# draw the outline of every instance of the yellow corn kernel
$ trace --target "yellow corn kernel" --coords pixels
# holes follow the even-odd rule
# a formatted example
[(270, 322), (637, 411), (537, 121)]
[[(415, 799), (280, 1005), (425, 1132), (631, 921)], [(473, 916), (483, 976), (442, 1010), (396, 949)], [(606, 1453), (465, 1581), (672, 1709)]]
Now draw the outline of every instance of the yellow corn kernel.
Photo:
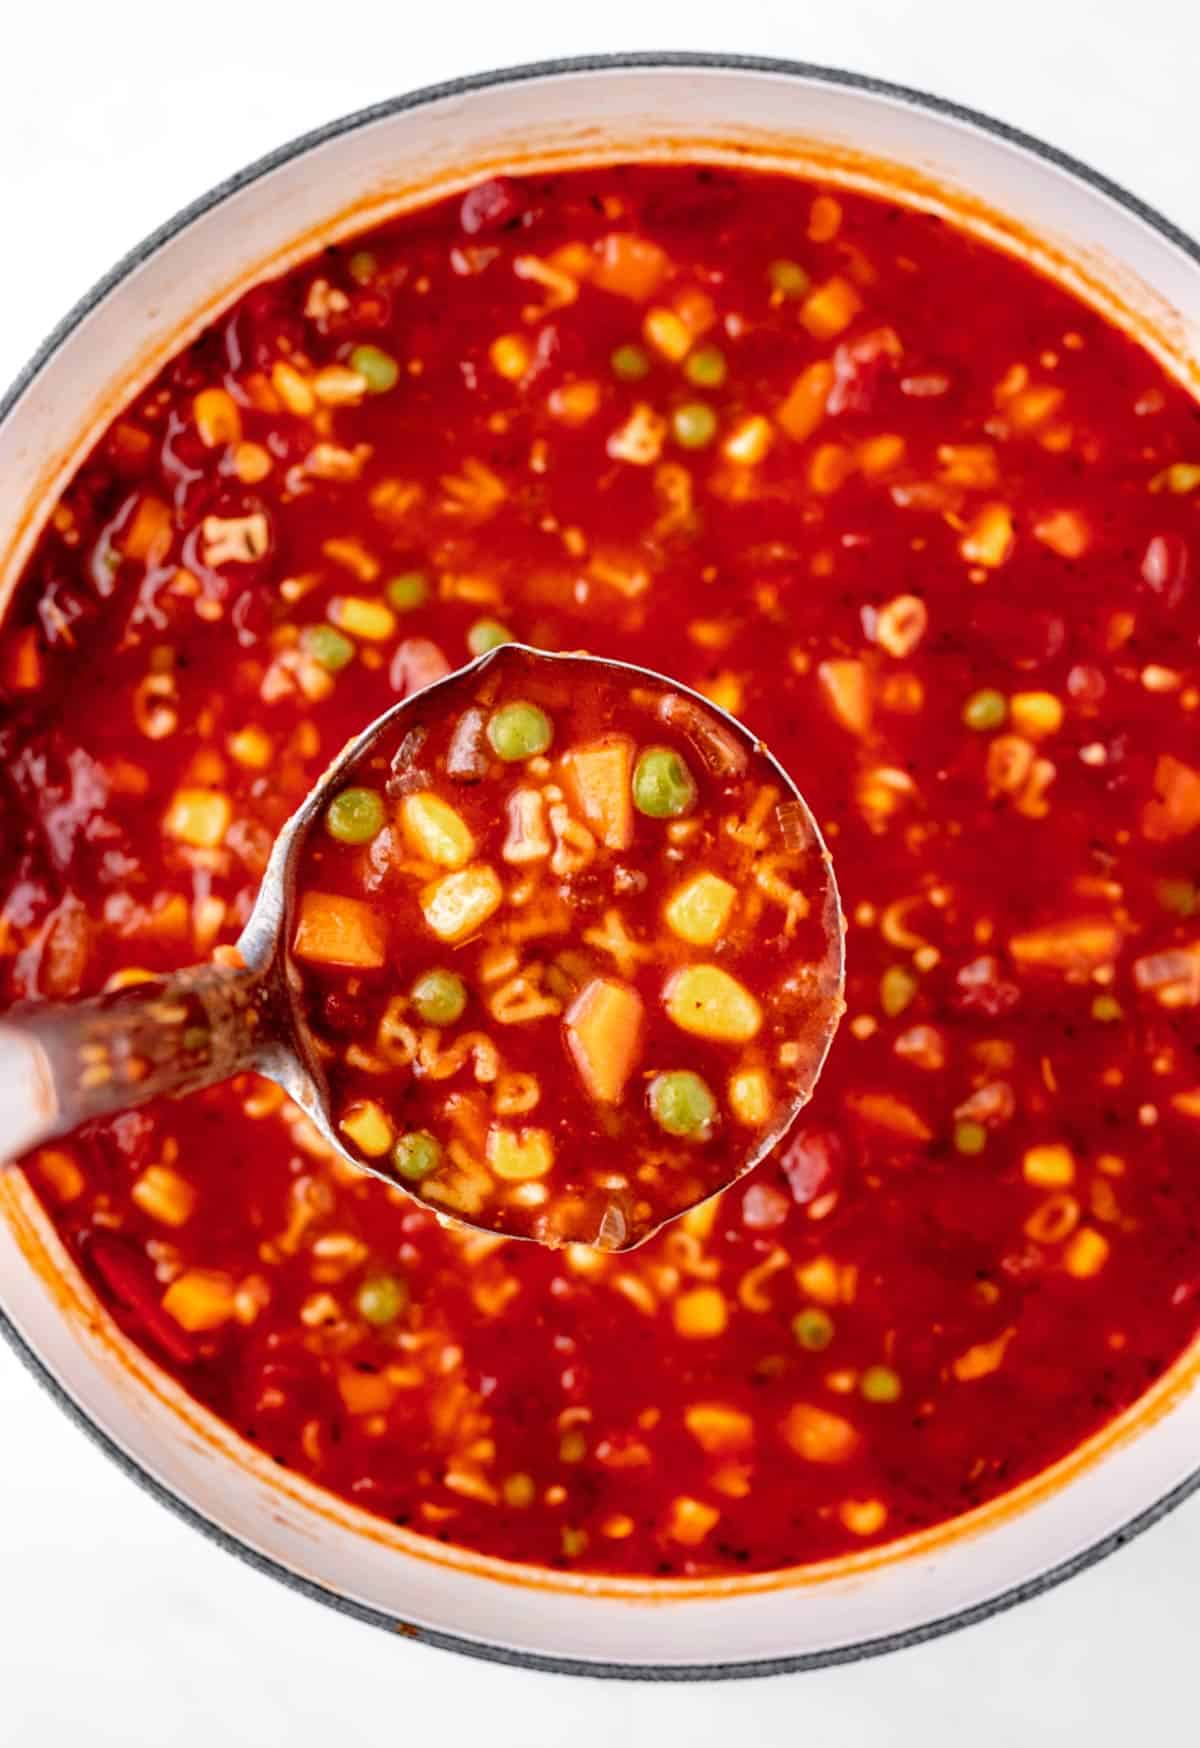
[(1009, 701), (1009, 716), (1014, 729), (1020, 734), (1034, 740), (1055, 733), (1061, 728), (1064, 718), (1064, 708), (1057, 696), (1044, 690), (1012, 694)]
[(730, 1106), (736, 1119), (747, 1126), (758, 1127), (766, 1123), (771, 1115), (772, 1104), (769, 1084), (765, 1073), (760, 1069), (749, 1069), (738, 1072), (729, 1079), (728, 1094)]
[(316, 401), (312, 389), (306, 379), (292, 366), (283, 361), (277, 361), (271, 370), (271, 383), (288, 411), (299, 417), (308, 417), (315, 411)]
[(424, 886), (418, 897), (427, 926), (443, 941), (457, 942), (471, 935), (491, 917), (503, 901), (503, 890), (493, 869), (484, 863), (450, 873)]
[(539, 1179), (547, 1175), (554, 1164), (554, 1144), (549, 1132), (542, 1128), (522, 1127), (519, 1131), (493, 1125), (488, 1132), (486, 1147), (487, 1162), (495, 1175), (508, 1182), (523, 1182)]
[(1164, 490), (1177, 495), (1185, 495), (1200, 488), (1200, 465), (1179, 462), (1172, 464), (1158, 474), (1151, 480), (1149, 489), (1153, 492), (1160, 492)]
[(835, 1463), (848, 1460), (859, 1446), (859, 1434), (851, 1423), (842, 1417), (814, 1405), (802, 1402), (792, 1405), (781, 1425), (782, 1436), (791, 1449), (804, 1460), (817, 1463)]
[(519, 334), (506, 334), (497, 337), (489, 348), (489, 359), (494, 370), (506, 380), (517, 381), (526, 373), (532, 360), (532, 353), (526, 340)]
[(688, 1431), (705, 1452), (712, 1454), (725, 1455), (743, 1450), (753, 1442), (754, 1424), (751, 1416), (740, 1410), (723, 1403), (698, 1403), (689, 1407), (684, 1413), (684, 1422)]
[(726, 1328), (728, 1317), (725, 1299), (716, 1287), (702, 1286), (690, 1290), (680, 1295), (673, 1303), (673, 1320), (677, 1334), (690, 1339), (702, 1339), (721, 1335)]
[(664, 913), (668, 926), (681, 939), (697, 946), (712, 946), (722, 937), (737, 897), (737, 889), (726, 880), (705, 870), (695, 875), (676, 890), (665, 904)]
[(1039, 1188), (1058, 1189), (1069, 1187), (1073, 1183), (1075, 1174), (1075, 1162), (1071, 1150), (1064, 1145), (1055, 1143), (1036, 1146), (1026, 1150), (1023, 1161), (1023, 1174), (1025, 1181)]
[(273, 741), (261, 728), (251, 726), (230, 735), (226, 743), (230, 755), (239, 765), (252, 770), (264, 770), (270, 766), (274, 753)]
[(189, 1220), (195, 1208), (197, 1197), (194, 1187), (184, 1178), (167, 1166), (153, 1165), (145, 1170), (132, 1186), (130, 1199), (148, 1216), (172, 1227), (181, 1227)]
[(220, 791), (184, 786), (175, 792), (163, 820), (163, 831), (168, 836), (191, 847), (213, 849), (221, 844), (231, 822), (232, 808), (228, 796)]
[(877, 1533), (886, 1523), (888, 1514), (886, 1505), (878, 1498), (863, 1500), (846, 1500), (839, 1508), (839, 1516), (844, 1526), (852, 1533), (864, 1537)]
[(836, 1305), (841, 1299), (841, 1277), (839, 1268), (834, 1259), (826, 1255), (821, 1255), (797, 1267), (795, 1272), (797, 1283), (802, 1293), (817, 1303), (823, 1305)]
[(1077, 1278), (1088, 1278), (1097, 1274), (1106, 1262), (1110, 1247), (1107, 1239), (1094, 1228), (1085, 1226), (1079, 1229), (1069, 1241), (1063, 1253), (1063, 1264), (1068, 1273)]
[(693, 336), (687, 325), (674, 311), (660, 306), (652, 308), (646, 314), (643, 324), (643, 333), (645, 340), (670, 361), (681, 362), (693, 345)]
[(468, 863), (475, 850), (474, 838), (466, 823), (455, 809), (432, 791), (420, 791), (406, 796), (401, 804), (400, 817), (403, 833), (414, 851), (428, 861), (450, 869), (461, 869)]
[(525, 1509), (532, 1505), (536, 1498), (536, 1484), (527, 1473), (517, 1472), (507, 1476), (502, 1484), (501, 1491), (505, 1504), (513, 1508)]
[(395, 634), (397, 627), (396, 615), (385, 602), (362, 597), (348, 596), (337, 596), (330, 601), (327, 611), (330, 622), (349, 635), (371, 641), (387, 641)]
[(1014, 539), (1014, 524), (1011, 510), (1005, 503), (991, 503), (982, 508), (960, 541), (960, 553), (969, 563), (987, 568), (996, 568), (1002, 565), (1010, 555)]
[(347, 1107), (339, 1119), (339, 1129), (367, 1158), (379, 1158), (388, 1152), (395, 1139), (395, 1128), (389, 1116), (379, 1104), (372, 1100), (356, 1100)]
[(665, 1533), (669, 1538), (686, 1546), (696, 1546), (703, 1541), (719, 1521), (720, 1512), (715, 1508), (688, 1496), (679, 1496), (673, 1501), (665, 1528)]
[(238, 407), (226, 390), (219, 388), (209, 388), (199, 392), (193, 400), (193, 414), (199, 436), (206, 447), (213, 448), (238, 443), (241, 433), (241, 420)]
[(835, 276), (811, 292), (800, 307), (799, 316), (802, 324), (816, 340), (827, 340), (841, 333), (850, 323), (862, 308), (862, 300), (854, 286), (846, 279)]
[(155, 981), (157, 973), (138, 967), (124, 967), (109, 976), (103, 987), (105, 993), (143, 983)]
[(172, 1282), (163, 1296), (162, 1307), (183, 1329), (191, 1333), (206, 1333), (220, 1328), (235, 1315), (235, 1284), (231, 1276), (224, 1272), (195, 1268), (187, 1270)]
[(664, 1002), (669, 1017), (681, 1029), (694, 1035), (719, 1041), (743, 1043), (753, 1038), (762, 1026), (762, 1010), (756, 999), (741, 983), (719, 967), (701, 964), (682, 967), (670, 976), (664, 990)]
[(327, 406), (353, 405), (361, 401), (367, 390), (367, 379), (359, 372), (346, 366), (330, 365), (318, 371), (312, 381), (312, 390), (317, 400)]
[(82, 1171), (72, 1156), (64, 1150), (47, 1148), (39, 1151), (35, 1157), (35, 1165), (40, 1176), (48, 1182), (61, 1203), (76, 1200), (85, 1190), (85, 1179)]
[(738, 714), (742, 707), (744, 696), (744, 689), (741, 679), (729, 670), (724, 670), (709, 680), (700, 682), (697, 688), (714, 704), (732, 714)]
[(753, 415), (737, 423), (722, 445), (723, 453), (728, 460), (740, 465), (755, 465), (764, 459), (770, 447), (773, 433), (770, 423), (763, 415)]

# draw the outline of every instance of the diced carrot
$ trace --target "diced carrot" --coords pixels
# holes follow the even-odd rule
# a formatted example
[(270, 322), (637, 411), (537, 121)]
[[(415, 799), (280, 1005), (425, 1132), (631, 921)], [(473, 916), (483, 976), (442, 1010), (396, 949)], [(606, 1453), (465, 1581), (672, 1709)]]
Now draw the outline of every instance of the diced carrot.
[(61, 1149), (46, 1148), (39, 1151), (35, 1156), (34, 1162), (40, 1176), (51, 1185), (58, 1200), (65, 1203), (76, 1199), (84, 1192), (86, 1181), (82, 1171), (71, 1154)]
[(600, 1103), (618, 1103), (638, 1058), (642, 1037), (643, 1002), (635, 989), (615, 979), (592, 978), (579, 993), (565, 1017), (566, 1039), (573, 1059), (589, 1095)]
[(784, 1440), (794, 1452), (806, 1461), (818, 1463), (840, 1463), (853, 1456), (859, 1444), (859, 1435), (853, 1425), (842, 1417), (811, 1404), (801, 1402), (793, 1405), (782, 1422), (781, 1430)]
[(743, 1450), (753, 1442), (754, 1424), (750, 1415), (726, 1403), (695, 1403), (685, 1410), (684, 1419), (687, 1430), (703, 1450), (711, 1454), (723, 1455)]
[(5, 682), (9, 689), (16, 691), (36, 691), (42, 682), (42, 663), (37, 629), (31, 626), (26, 628), (11, 641), (6, 654), (5, 671)]
[(163, 556), (170, 545), (172, 526), (171, 511), (165, 503), (156, 498), (148, 496), (141, 499), (125, 533), (122, 545), (125, 556), (148, 563)]
[(665, 252), (655, 243), (630, 233), (613, 232), (605, 236), (601, 244), (598, 261), (592, 272), (592, 283), (600, 289), (639, 301), (646, 300), (656, 289), (667, 271), (668, 261)]
[(387, 1412), (395, 1398), (395, 1387), (386, 1375), (346, 1367), (339, 1372), (337, 1382), (339, 1394), (348, 1413), (355, 1415), (363, 1415)]
[(926, 1124), (908, 1104), (888, 1093), (863, 1093), (852, 1096), (847, 1102), (854, 1115), (864, 1122), (908, 1140), (923, 1142), (932, 1139), (932, 1132)]
[(687, 1547), (699, 1545), (716, 1525), (721, 1515), (717, 1509), (689, 1496), (679, 1496), (673, 1500), (664, 1533), (671, 1539)]
[(386, 930), (380, 915), (364, 902), (338, 894), (308, 891), (301, 898), (293, 948), (297, 957), (313, 962), (363, 969), (373, 969), (384, 965), (386, 952)]
[(828, 360), (820, 360), (808, 366), (795, 381), (787, 397), (775, 414), (777, 422), (789, 437), (798, 442), (803, 441), (813, 433), (824, 418), (828, 397), (833, 385), (835, 375), (833, 366)]
[(564, 759), (564, 771), (573, 786), (576, 799), (586, 821), (607, 848), (626, 850), (632, 841), (633, 817), (631, 780), (634, 746), (629, 736), (615, 734), (571, 750)]
[(1019, 967), (1046, 969), (1082, 975), (1114, 960), (1121, 946), (1121, 932), (1117, 924), (1106, 917), (1071, 919), (1024, 932), (1009, 938), (1009, 952)]
[(1016, 1332), (1015, 1327), (1009, 1327), (993, 1340), (976, 1344), (963, 1352), (952, 1363), (951, 1370), (958, 1381), (973, 1381), (993, 1373), (1002, 1365), (1007, 1348)]
[(841, 276), (835, 276), (811, 292), (800, 307), (800, 322), (815, 339), (827, 340), (841, 333), (850, 323), (862, 308), (862, 299), (852, 284)]
[(1148, 839), (1159, 842), (1187, 835), (1200, 825), (1200, 772), (1169, 754), (1161, 754), (1157, 760), (1154, 776), (1154, 798), (1146, 804), (1143, 813), (1143, 832)]
[(827, 704), (838, 723), (856, 736), (865, 734), (871, 725), (872, 701), (867, 668), (861, 660), (833, 659), (819, 663), (817, 671), (818, 679)]

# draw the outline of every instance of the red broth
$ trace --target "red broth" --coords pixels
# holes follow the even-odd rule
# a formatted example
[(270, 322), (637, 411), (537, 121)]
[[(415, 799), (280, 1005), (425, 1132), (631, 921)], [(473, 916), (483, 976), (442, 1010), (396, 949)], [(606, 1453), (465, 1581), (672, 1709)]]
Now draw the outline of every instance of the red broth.
[[(58, 1229), (120, 1324), (195, 1394), (284, 1466), (427, 1536), (542, 1565), (663, 1575), (763, 1571), (841, 1553), (950, 1519), (1040, 1471), (1140, 1396), (1196, 1334), (1200, 1280), (1200, 1066), (1199, 413), (1145, 352), (1059, 288), (931, 216), (790, 180), (707, 169), (624, 167), (485, 187), (324, 254), (245, 297), (113, 423), (55, 508), (3, 633), (2, 963), (8, 996), (67, 996), (228, 948), (248, 912), (276, 829), (343, 742), (395, 699), (464, 660), (497, 623), (523, 642), (621, 657), (665, 671), (740, 715), (797, 772), (833, 851), (848, 919), (848, 1014), (801, 1127), (751, 1177), (625, 1256), (445, 1231), (431, 1211), (334, 1160), (272, 1087), (250, 1081), (97, 1125), (27, 1162)], [(347, 596), (390, 606), (380, 637), (340, 628)]]
[(837, 895), (810, 817), (763, 750), (700, 699), (645, 674), (498, 645), (482, 666), (432, 689), (356, 757), (301, 849), (296, 872), (292, 960), (304, 1020), (330, 1091), (332, 1117), (345, 1146), (440, 1211), (505, 1235), (623, 1250), (742, 1175), (782, 1134), (813, 1088), (841, 1012), (841, 942)]

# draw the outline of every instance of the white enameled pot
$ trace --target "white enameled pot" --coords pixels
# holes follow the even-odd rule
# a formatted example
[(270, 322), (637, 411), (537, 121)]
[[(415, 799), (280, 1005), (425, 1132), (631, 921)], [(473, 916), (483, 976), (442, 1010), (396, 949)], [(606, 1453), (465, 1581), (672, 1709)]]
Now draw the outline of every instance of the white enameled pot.
[[(1013, 131), (921, 94), (826, 70), (730, 58), (633, 56), (516, 69), (428, 90), (343, 120), (282, 148), (180, 214), (124, 261), (65, 319), (0, 406), (0, 599), (7, 597), (49, 505), (100, 428), (170, 355), (250, 283), (332, 240), (494, 171), (568, 166), (623, 158), (698, 159), (808, 171), (938, 210), (1052, 271), (1143, 339), (1185, 381), (1200, 377), (1200, 249), (1166, 222), (1093, 173)], [(748, 1579), (640, 1584), (549, 1574), (439, 1547), (371, 1519), (279, 1470), (195, 1404), (117, 1333), (65, 1256), (18, 1172), (0, 1179), (0, 1297), (8, 1339), (74, 1418), (155, 1495), (230, 1549), (308, 1593), (363, 1619), (466, 1651), (558, 1670), (671, 1678), (765, 1672), (863, 1656), (962, 1625), (1071, 1574), (1160, 1516), (1200, 1481), (1200, 1392), (1191, 1355), (1116, 1425), (1035, 1482), (965, 1520), (885, 1549), (821, 1567)]]

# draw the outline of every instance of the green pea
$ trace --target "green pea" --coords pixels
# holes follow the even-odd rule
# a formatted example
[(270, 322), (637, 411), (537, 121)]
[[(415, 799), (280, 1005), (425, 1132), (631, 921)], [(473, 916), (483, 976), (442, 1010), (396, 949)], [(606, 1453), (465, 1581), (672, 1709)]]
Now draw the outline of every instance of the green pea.
[(513, 641), (512, 634), (506, 626), (494, 619), (482, 618), (472, 625), (467, 634), (467, 643), (471, 656), (476, 657)]
[(651, 367), (650, 358), (643, 348), (635, 344), (626, 344), (614, 349), (610, 361), (612, 370), (619, 379), (630, 382), (642, 380), (648, 373)]
[(188, 1053), (207, 1052), (211, 1041), (211, 1033), (209, 1027), (205, 1025), (199, 1024), (186, 1027), (182, 1035), (181, 1042), (183, 1050)]
[(1091, 1009), (1092, 1017), (1100, 1023), (1113, 1023), (1122, 1017), (1123, 1011), (1118, 1000), (1109, 993), (1101, 993), (1094, 998)]
[(326, 625), (313, 625), (305, 628), (301, 636), (301, 644), (306, 653), (320, 666), (331, 672), (336, 672), (343, 668), (355, 657), (356, 647), (350, 639), (333, 627)]
[(356, 1307), (362, 1319), (376, 1326), (382, 1326), (395, 1322), (407, 1308), (409, 1297), (407, 1282), (393, 1275), (377, 1275), (369, 1278), (362, 1283), (356, 1296)]
[(1198, 897), (1196, 887), (1192, 882), (1184, 879), (1165, 879), (1157, 883), (1156, 894), (1159, 904), (1165, 909), (1184, 918), (1190, 917), (1196, 912)]
[(672, 413), (672, 428), (675, 439), (681, 446), (691, 449), (703, 448), (711, 442), (717, 431), (717, 417), (711, 408), (704, 403), (685, 403)]
[(355, 347), (351, 352), (349, 361), (352, 368), (366, 379), (369, 393), (376, 394), (384, 393), (394, 388), (399, 378), (399, 367), (395, 359), (388, 353), (372, 345), (365, 344)]
[(651, 1081), (648, 1095), (652, 1115), (661, 1128), (669, 1134), (685, 1139), (706, 1139), (716, 1113), (716, 1101), (704, 1080), (692, 1071), (683, 1070), (660, 1073)]
[(428, 580), (422, 572), (416, 570), (400, 574), (388, 581), (385, 588), (387, 599), (393, 608), (401, 612), (410, 611), (422, 605), (428, 600), (430, 592)]
[(768, 277), (773, 289), (786, 297), (797, 298), (804, 296), (810, 288), (811, 282), (810, 276), (799, 263), (788, 259), (781, 259), (772, 262), (768, 269)]
[(917, 978), (906, 966), (892, 966), (884, 973), (880, 982), (880, 1002), (886, 1017), (897, 1017), (911, 1003), (919, 987)]
[(793, 1336), (799, 1345), (809, 1351), (822, 1351), (830, 1345), (834, 1335), (834, 1322), (827, 1312), (817, 1306), (808, 1306), (793, 1317), (791, 1325)]
[(977, 732), (985, 732), (999, 728), (1005, 722), (1008, 711), (1007, 701), (1003, 694), (994, 689), (986, 688), (973, 693), (965, 702), (962, 713), (962, 720), (967, 727)]
[(890, 1367), (883, 1365), (872, 1365), (865, 1370), (860, 1379), (860, 1392), (866, 1400), (876, 1403), (892, 1403), (899, 1399), (902, 1392), (902, 1384), (899, 1375)]
[(435, 1171), (441, 1163), (442, 1151), (439, 1143), (428, 1131), (420, 1130), (406, 1133), (398, 1138), (393, 1147), (391, 1158), (393, 1169), (402, 1177), (410, 1181), (419, 1182)]
[(663, 819), (678, 818), (691, 810), (697, 800), (697, 788), (688, 766), (680, 755), (672, 749), (664, 747), (648, 747), (641, 752), (635, 766), (632, 786), (634, 803), (639, 811), (649, 817)]
[(383, 799), (377, 791), (364, 787), (351, 787), (340, 792), (327, 807), (325, 818), (325, 827), (330, 836), (340, 842), (348, 844), (363, 844), (372, 840), (383, 827), (385, 816)]
[(412, 986), (411, 997), (418, 1014), (427, 1024), (441, 1026), (452, 1024), (461, 1017), (467, 1003), (467, 988), (461, 977), (448, 970), (437, 968), (422, 975)]
[(697, 387), (708, 388), (718, 388), (726, 381), (727, 365), (724, 355), (717, 346), (708, 345), (697, 349), (687, 357), (684, 367), (685, 376)]
[(376, 257), (369, 250), (358, 250), (349, 258), (348, 271), (352, 280), (361, 285), (368, 283), (375, 276), (378, 266)]
[(976, 1156), (983, 1152), (987, 1144), (988, 1134), (986, 1128), (977, 1121), (965, 1119), (957, 1122), (954, 1131), (954, 1146), (959, 1153), (968, 1156)]
[(553, 728), (549, 717), (538, 707), (526, 701), (520, 700), (502, 706), (490, 718), (487, 727), (488, 740), (498, 757), (507, 762), (519, 762), (547, 752), (553, 738)]

